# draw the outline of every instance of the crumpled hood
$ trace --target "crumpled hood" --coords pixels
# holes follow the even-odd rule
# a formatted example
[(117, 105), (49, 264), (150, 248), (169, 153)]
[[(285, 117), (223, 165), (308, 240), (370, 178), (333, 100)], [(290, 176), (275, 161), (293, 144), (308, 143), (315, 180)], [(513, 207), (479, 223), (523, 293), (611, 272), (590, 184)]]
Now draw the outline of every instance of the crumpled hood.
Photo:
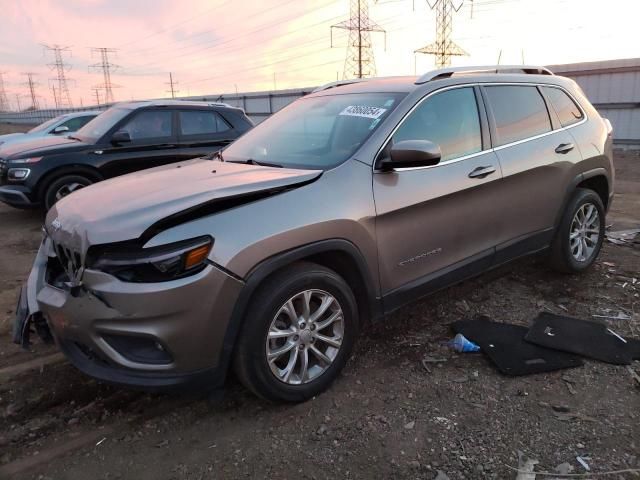
[(110, 243), (139, 238), (150, 226), (170, 216), (219, 200), (293, 186), (315, 180), (321, 175), (322, 171), (266, 167), (196, 159), (126, 175), (102, 182), (76, 192), (58, 202), (49, 212), (46, 219), (46, 230), (56, 243), (60, 243), (84, 255), (90, 245)]

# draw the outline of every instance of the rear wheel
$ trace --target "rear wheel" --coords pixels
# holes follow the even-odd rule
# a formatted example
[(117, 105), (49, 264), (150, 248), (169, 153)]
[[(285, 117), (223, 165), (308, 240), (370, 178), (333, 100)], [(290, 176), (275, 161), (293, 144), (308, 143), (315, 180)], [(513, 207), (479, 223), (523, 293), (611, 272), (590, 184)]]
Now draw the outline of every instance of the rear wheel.
[(324, 391), (337, 376), (345, 364), (351, 352), (358, 330), (356, 301), (350, 288), (338, 274), (322, 266), (310, 263), (299, 263), (271, 277), (253, 298), (235, 351), (234, 368), (241, 382), (256, 394), (273, 401), (303, 401)]
[(597, 193), (589, 189), (580, 188), (574, 193), (567, 206), (552, 244), (551, 261), (551, 266), (562, 272), (573, 273), (582, 272), (591, 266), (597, 257), (603, 243), (605, 228), (605, 212), (601, 198)]
[(56, 203), (63, 198), (80, 189), (93, 184), (92, 180), (82, 175), (75, 174), (71, 175), (66, 175), (55, 180), (46, 188), (44, 195), (44, 204), (47, 211)]

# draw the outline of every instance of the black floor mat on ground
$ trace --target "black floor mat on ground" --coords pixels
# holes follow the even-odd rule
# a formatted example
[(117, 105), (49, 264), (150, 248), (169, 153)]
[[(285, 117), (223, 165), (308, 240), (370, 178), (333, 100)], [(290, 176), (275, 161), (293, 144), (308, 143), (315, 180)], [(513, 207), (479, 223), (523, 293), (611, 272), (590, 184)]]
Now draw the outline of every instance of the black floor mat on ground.
[(583, 365), (582, 359), (577, 356), (527, 343), (524, 339), (528, 329), (522, 326), (493, 322), (486, 318), (482, 318), (475, 320), (458, 321), (452, 324), (452, 328), (456, 333), (460, 333), (481, 347), (481, 351), (489, 357), (501, 372), (507, 375), (515, 376), (546, 372), (567, 368), (577, 367)]
[(629, 365), (638, 354), (636, 339), (625, 342), (609, 331), (607, 325), (599, 323), (543, 312), (535, 319), (525, 338), (527, 342), (550, 348), (581, 355), (608, 363), (622, 365)]

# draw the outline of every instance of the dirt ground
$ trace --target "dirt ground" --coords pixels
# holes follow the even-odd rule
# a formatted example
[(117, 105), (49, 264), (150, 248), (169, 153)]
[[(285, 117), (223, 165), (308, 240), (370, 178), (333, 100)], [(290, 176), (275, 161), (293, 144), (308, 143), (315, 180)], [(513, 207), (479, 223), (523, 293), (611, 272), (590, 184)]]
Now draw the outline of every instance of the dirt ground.
[[(104, 385), (87, 378), (55, 354), (56, 348), (35, 343), (30, 353), (10, 344), (9, 329), (19, 285), (27, 276), (40, 236), (41, 214), (0, 206), (0, 419), (0, 479), (94, 479), (335, 478), (514, 479), (519, 454), (538, 461), (536, 471), (551, 471), (566, 462), (573, 473), (586, 473), (575, 457), (583, 457), (593, 472), (640, 469), (640, 387), (626, 368), (587, 360), (582, 368), (511, 379), (502, 375), (480, 354), (456, 354), (443, 345), (452, 336), (448, 324), (483, 313), (496, 320), (526, 325), (542, 310), (589, 319), (595, 314), (632, 313), (632, 320), (608, 320), (609, 326), (622, 335), (640, 337), (640, 248), (606, 244), (596, 266), (584, 275), (567, 276), (551, 272), (540, 258), (526, 259), (441, 292), (404, 309), (364, 332), (343, 374), (325, 394), (300, 405), (277, 405), (257, 399), (231, 379), (220, 404), (201, 398), (140, 393)], [(640, 157), (636, 152), (616, 155), (617, 194), (607, 222), (613, 231), (640, 226)], [(625, 472), (607, 478), (640, 478), (640, 474)], [(35, 358), (43, 362), (27, 369)], [(640, 361), (632, 366), (640, 374)]]

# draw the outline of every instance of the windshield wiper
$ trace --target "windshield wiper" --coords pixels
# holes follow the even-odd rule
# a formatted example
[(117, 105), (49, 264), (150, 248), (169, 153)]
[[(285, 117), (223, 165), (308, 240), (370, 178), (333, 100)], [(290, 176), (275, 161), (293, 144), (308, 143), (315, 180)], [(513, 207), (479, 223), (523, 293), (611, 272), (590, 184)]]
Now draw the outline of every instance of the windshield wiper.
[(272, 167), (279, 168), (283, 168), (283, 166), (279, 164), (274, 163), (260, 162), (250, 158), (249, 159), (242, 161), (229, 161), (229, 163), (239, 163), (252, 165), (259, 166)]

